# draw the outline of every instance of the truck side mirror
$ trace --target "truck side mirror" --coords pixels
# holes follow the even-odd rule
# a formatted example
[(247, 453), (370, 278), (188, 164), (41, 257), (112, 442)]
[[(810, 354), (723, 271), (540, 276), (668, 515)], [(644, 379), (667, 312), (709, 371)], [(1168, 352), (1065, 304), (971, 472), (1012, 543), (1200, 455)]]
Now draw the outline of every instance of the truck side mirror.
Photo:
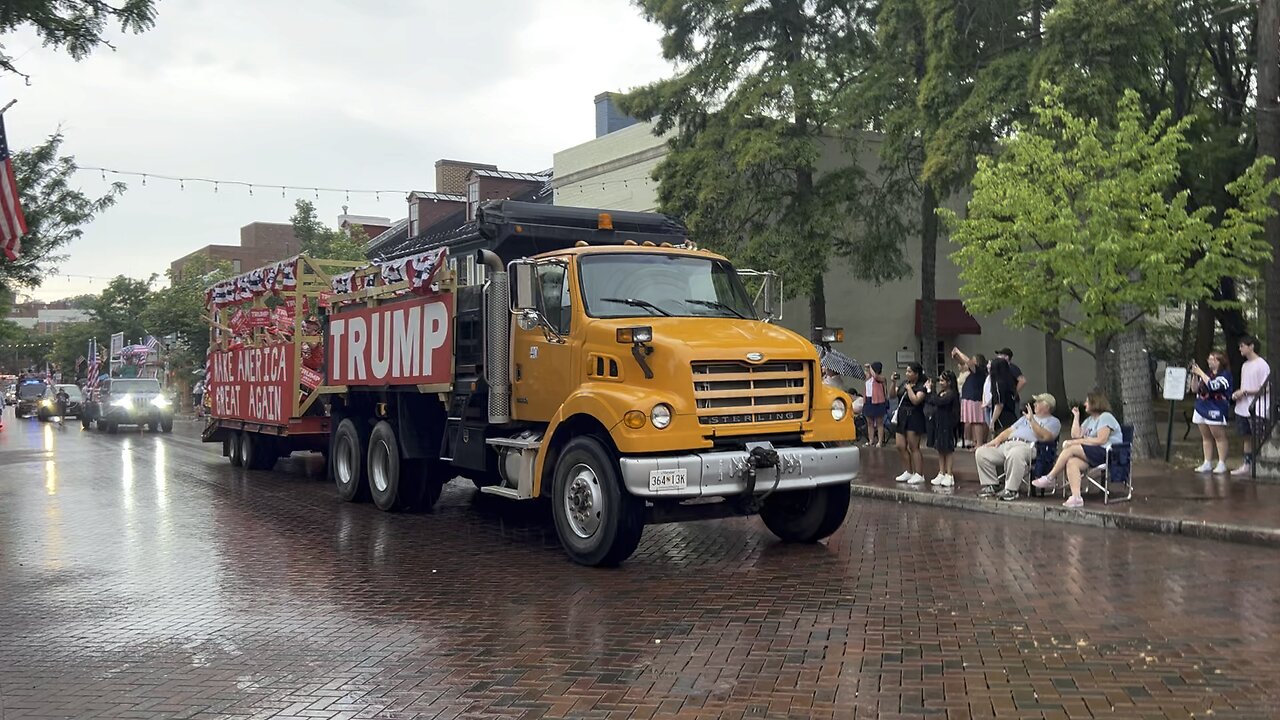
[(513, 279), (512, 304), (512, 311), (519, 313), (526, 311), (536, 311), (538, 307), (536, 292), (537, 285), (536, 268), (532, 263), (522, 262), (513, 262), (510, 267), (509, 273)]

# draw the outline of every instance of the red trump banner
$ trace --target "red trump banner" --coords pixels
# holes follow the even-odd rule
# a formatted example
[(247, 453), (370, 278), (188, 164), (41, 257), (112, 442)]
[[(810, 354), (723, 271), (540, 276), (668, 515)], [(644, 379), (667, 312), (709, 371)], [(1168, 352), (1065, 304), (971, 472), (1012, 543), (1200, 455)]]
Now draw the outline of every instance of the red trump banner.
[(345, 310), (330, 316), (326, 338), (326, 369), (330, 385), (382, 386), (449, 383), (452, 378), (452, 294), (416, 297), (377, 307)]
[(293, 345), (284, 343), (210, 352), (210, 374), (207, 391), (212, 399), (212, 413), (215, 417), (237, 419), (249, 422), (283, 425), (287, 423), (292, 412), (293, 388)]

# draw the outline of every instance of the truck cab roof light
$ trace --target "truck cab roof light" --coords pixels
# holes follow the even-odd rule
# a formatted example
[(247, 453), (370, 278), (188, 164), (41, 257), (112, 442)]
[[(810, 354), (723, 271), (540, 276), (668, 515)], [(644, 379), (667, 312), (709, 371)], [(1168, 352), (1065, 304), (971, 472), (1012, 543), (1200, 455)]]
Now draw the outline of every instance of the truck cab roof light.
[(598, 218), (597, 226), (599, 230), (613, 230), (614, 228), (611, 213), (599, 213)]

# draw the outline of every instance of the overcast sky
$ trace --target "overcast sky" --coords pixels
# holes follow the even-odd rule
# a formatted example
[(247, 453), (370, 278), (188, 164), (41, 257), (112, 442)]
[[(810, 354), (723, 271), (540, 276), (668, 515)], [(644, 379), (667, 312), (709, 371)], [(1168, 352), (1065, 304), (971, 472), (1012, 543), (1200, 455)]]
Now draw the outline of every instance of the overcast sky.
[[(67, 151), (83, 166), (286, 185), (431, 190), (434, 186), (434, 161), (445, 158), (493, 163), (504, 169), (530, 172), (550, 168), (554, 152), (594, 138), (593, 96), (604, 90), (625, 90), (669, 73), (659, 54), (659, 34), (627, 0), (488, 0), (470, 3), (411, 0), (161, 0), (156, 28), (142, 35), (110, 35), (118, 51), (101, 50), (79, 64), (22, 32), (4, 37), (7, 50), (33, 79), (28, 88), (15, 76), (0, 76), (0, 95), (20, 101), (4, 115), (12, 149), (31, 146), (61, 126)], [(237, 244), (239, 227), (254, 221), (287, 222), (296, 194), (257, 190), (186, 184), (128, 179), (129, 188), (115, 208), (102, 215), (73, 246), (60, 272), (102, 278), (123, 274), (140, 277), (163, 272), (174, 259), (208, 244)], [(345, 203), (352, 213), (401, 218), (406, 214), (403, 195), (342, 195), (305, 193), (331, 226)], [(101, 289), (101, 279), (51, 277), (32, 297), (52, 299)], [(107, 185), (98, 173), (81, 172), (78, 177), (85, 192), (101, 194)]]

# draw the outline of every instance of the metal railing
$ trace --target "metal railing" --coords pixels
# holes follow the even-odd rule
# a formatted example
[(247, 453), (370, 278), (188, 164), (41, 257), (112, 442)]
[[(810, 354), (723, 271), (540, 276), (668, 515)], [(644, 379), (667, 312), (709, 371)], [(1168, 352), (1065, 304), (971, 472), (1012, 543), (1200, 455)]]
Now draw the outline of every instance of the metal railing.
[[(1272, 396), (1272, 383), (1269, 377), (1262, 385), (1259, 393), (1255, 395), (1250, 404), (1250, 416), (1256, 419), (1250, 423), (1251, 436), (1253, 441), (1253, 457), (1250, 466), (1250, 476), (1252, 480), (1257, 478), (1258, 459), (1263, 445), (1270, 437), (1280, 413), (1277, 408), (1276, 400), (1280, 399)], [(1262, 413), (1258, 412), (1260, 404), (1266, 406), (1266, 411)]]

